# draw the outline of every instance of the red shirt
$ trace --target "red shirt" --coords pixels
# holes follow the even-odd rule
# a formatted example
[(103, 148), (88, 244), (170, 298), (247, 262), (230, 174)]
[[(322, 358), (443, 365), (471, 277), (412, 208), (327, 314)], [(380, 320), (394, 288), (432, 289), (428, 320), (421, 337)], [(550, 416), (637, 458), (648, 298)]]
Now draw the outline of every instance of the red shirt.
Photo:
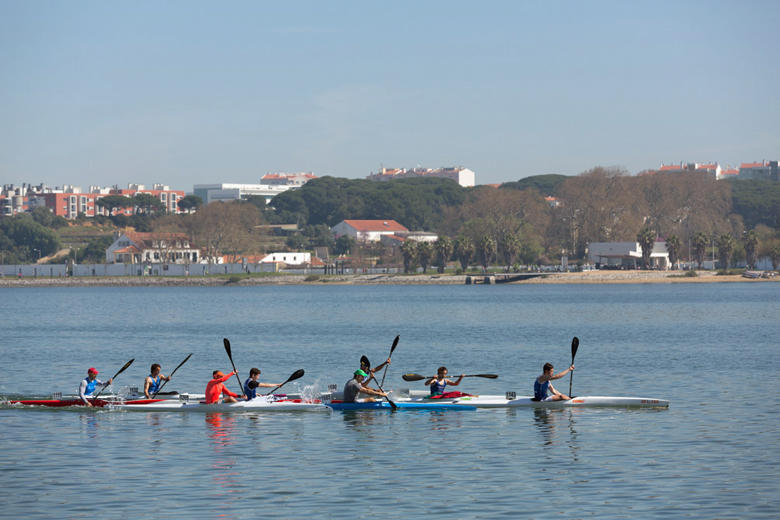
[(210, 380), (206, 387), (205, 394), (206, 403), (209, 404), (217, 403), (219, 401), (221, 394), (224, 394), (233, 397), (238, 397), (238, 394), (233, 393), (224, 386), (224, 382), (234, 375), (234, 371), (223, 377)]

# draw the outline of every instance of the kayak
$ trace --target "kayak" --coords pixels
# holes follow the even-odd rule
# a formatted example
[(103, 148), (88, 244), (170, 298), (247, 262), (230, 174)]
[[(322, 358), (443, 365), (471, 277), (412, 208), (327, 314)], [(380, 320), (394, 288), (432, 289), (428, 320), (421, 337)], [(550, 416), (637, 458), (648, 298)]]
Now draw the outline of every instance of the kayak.
[(199, 401), (175, 400), (168, 400), (147, 404), (129, 402), (112, 404), (110, 408), (116, 410), (147, 412), (199, 412), (203, 413), (218, 412), (254, 412), (325, 411), (329, 409), (318, 400), (285, 399), (275, 400), (269, 400), (261, 398), (257, 398), (249, 401), (241, 401), (234, 403), (220, 403), (208, 404)]
[[(399, 402), (394, 402), (399, 410), (476, 410), (476, 407), (465, 404), (446, 402), (403, 401)], [(341, 402), (325, 402), (326, 406), (338, 411), (367, 410), (392, 410), (392, 406), (387, 401), (375, 401), (373, 402), (353, 402), (349, 403)]]
[(483, 396), (469, 396), (450, 399), (435, 399), (414, 397), (395, 403), (399, 405), (404, 402), (415, 403), (427, 403), (438, 402), (447, 403), (457, 406), (465, 406), (479, 408), (514, 408), (521, 407), (544, 408), (593, 407), (661, 408), (669, 408), (669, 401), (655, 398), (607, 396), (577, 396), (569, 400), (561, 401), (536, 401), (530, 396), (522, 396), (512, 399), (508, 399), (504, 396), (494, 395), (487, 395)]
[[(7, 401), (8, 404), (13, 405), (38, 406), (49, 407), (63, 407), (86, 406), (80, 398), (66, 398), (64, 399), (19, 400), (13, 400)], [(137, 399), (133, 400), (107, 399), (91, 399), (89, 400), (93, 407), (97, 407), (101, 408), (119, 403), (130, 404), (140, 406), (163, 401), (163, 399)]]

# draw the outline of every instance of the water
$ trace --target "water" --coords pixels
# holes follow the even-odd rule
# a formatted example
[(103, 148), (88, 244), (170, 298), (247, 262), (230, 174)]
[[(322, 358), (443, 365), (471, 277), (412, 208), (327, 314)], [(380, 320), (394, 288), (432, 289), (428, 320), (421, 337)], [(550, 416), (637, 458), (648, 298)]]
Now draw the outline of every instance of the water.
[[(546, 360), (563, 369), (570, 361), (570, 338), (579, 336), (573, 394), (642, 396), (670, 399), (669, 410), (584, 409), (572, 410), (511, 410), (245, 414), (122, 413), (112, 411), (0, 409), (0, 485), (4, 504), (0, 518), (77, 518), (107, 514), (119, 518), (342, 518), (348, 516), (466, 518), (777, 518), (780, 513), (778, 458), (778, 283), (740, 284), (555, 285), (471, 287), (296, 286), (280, 287), (3, 289), (0, 293), (1, 340), (0, 395), (48, 395), (52, 390), (72, 394), (89, 366), (97, 366), (106, 379), (131, 358), (137, 359), (114, 385), (141, 385), (151, 363), (160, 361), (166, 374), (192, 351), (194, 355), (168, 386), (183, 391), (202, 392), (213, 369), (230, 370), (221, 339), (231, 339), (233, 356), (244, 378), (252, 365), (263, 369), (262, 381), (282, 381), (300, 367), (307, 376), (288, 385), (290, 390), (325, 390), (330, 382), (342, 386), (365, 353), (375, 365), (386, 357), (395, 334), (402, 335), (384, 386), (424, 388), (399, 378), (405, 372), (432, 373), (444, 363), (451, 373), (500, 373), (499, 380), (465, 379), (460, 391), (527, 394)], [(568, 392), (568, 376), (555, 385)]]

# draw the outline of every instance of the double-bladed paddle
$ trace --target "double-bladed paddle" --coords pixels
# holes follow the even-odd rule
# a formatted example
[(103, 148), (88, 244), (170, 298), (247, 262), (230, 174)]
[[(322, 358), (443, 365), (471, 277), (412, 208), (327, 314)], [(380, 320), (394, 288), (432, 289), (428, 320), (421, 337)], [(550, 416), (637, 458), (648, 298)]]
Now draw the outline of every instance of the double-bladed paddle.
[(237, 370), (233, 361), (230, 342), (227, 338), (223, 338), (223, 342), (225, 350), (230, 360), (233, 370), (236, 375), (236, 379), (237, 379), (241, 389), (241, 395), (246, 399), (246, 395), (244, 392), (243, 386), (240, 380)]
[(179, 368), (188, 361), (193, 354), (194, 353), (190, 353), (171, 373), (168, 377), (159, 388), (151, 397), (151, 399), (154, 399), (158, 393), (160, 393), (162, 389), (172, 377)]
[[(411, 382), (423, 380), (431, 379), (438, 376), (431, 376), (429, 377), (414, 373), (408, 373), (401, 376), (406, 381)], [(499, 376), (495, 374), (473, 374), (471, 375), (465, 375), (462, 377), (479, 377), (484, 378), (495, 379)], [(453, 377), (460, 377), (458, 376), (450, 376)]]
[[(384, 396), (390, 405), (392, 410), (397, 410), (397, 406), (390, 398), (386, 395)], [(370, 362), (364, 354), (361, 358), (361, 364), (365, 364), (366, 366), (370, 368)], [(378, 388), (381, 392), (385, 393), (380, 383), (375, 379), (374, 379), (377, 383)], [(396, 342), (397, 340), (399, 338), (396, 338)]]
[[(134, 362), (134, 358), (133, 358), (126, 363), (111, 379), (112, 381), (125, 370)], [(98, 393), (94, 396), (95, 400), (103, 391), (108, 385), (102, 387)]]
[[(391, 358), (394, 351), (398, 344), (401, 335), (397, 335), (393, 341), (388, 359), (390, 359)], [(385, 366), (382, 379), (380, 386), (383, 385), (385, 378), (388, 366), (386, 364)]]
[(287, 380), (277, 386), (269, 392), (263, 395), (267, 396), (272, 394), (282, 386), (287, 383), (294, 380), (298, 379), (304, 376), (304, 369), (299, 369), (292, 374)]
[[(579, 339), (575, 336), (572, 340), (571, 347), (571, 352), (572, 358), (571, 365), (575, 364), (574, 363), (574, 359), (576, 355), (578, 348), (579, 343)], [(569, 397), (572, 397), (571, 394), (572, 387), (573, 371), (570, 374), (570, 380)]]

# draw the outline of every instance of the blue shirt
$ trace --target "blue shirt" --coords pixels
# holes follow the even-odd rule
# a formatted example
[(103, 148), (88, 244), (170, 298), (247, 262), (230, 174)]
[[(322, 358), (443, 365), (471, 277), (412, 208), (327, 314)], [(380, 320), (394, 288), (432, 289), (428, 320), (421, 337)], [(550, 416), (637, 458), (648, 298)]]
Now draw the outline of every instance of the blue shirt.
[(550, 383), (549, 380), (543, 383), (539, 383), (538, 378), (534, 381), (534, 399), (539, 401), (543, 400), (548, 397), (548, 388)]
[[(161, 376), (158, 375), (156, 379), (152, 378), (152, 382), (149, 387), (149, 394), (152, 394), (157, 393), (160, 387)], [(149, 377), (151, 378), (151, 374)]]
[(446, 377), (441, 383), (436, 379), (431, 383), (430, 388), (430, 395), (439, 395), (444, 393), (444, 390), (447, 384)]
[(251, 377), (246, 379), (244, 383), (244, 392), (247, 398), (248, 399), (252, 399), (256, 397), (256, 395), (257, 387), (253, 388), (250, 388), (249, 384), (251, 380)]

